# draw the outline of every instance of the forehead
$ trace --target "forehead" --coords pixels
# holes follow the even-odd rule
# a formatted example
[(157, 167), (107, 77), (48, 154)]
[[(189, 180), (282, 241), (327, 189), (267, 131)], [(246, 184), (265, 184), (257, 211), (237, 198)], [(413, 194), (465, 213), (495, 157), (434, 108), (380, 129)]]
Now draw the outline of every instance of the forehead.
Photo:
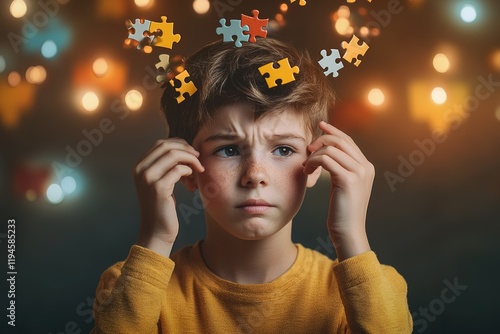
[(257, 118), (253, 109), (249, 104), (235, 104), (219, 108), (214, 114), (212, 121), (201, 128), (194, 140), (192, 144), (197, 144), (201, 142), (206, 138), (218, 134), (231, 134), (246, 138), (251, 137), (259, 137), (265, 139), (278, 135), (292, 135), (303, 137), (306, 141), (311, 142), (312, 136), (305, 123), (303, 115), (296, 111), (292, 110), (280, 110), (269, 112)]

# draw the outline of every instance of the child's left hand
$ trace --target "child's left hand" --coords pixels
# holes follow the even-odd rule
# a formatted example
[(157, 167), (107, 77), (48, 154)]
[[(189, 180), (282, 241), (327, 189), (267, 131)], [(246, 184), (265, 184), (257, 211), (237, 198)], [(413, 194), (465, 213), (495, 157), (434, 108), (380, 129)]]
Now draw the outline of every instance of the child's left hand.
[(330, 203), (327, 226), (330, 236), (335, 247), (339, 261), (343, 260), (370, 250), (366, 234), (365, 224), (368, 204), (370, 196), (375, 173), (374, 167), (366, 158), (351, 138), (343, 132), (331, 125), (323, 121), (319, 123), (319, 128), (325, 133), (308, 145), (308, 151), (312, 152), (304, 164), (304, 172), (309, 175), (320, 166), (330, 173), (331, 181)]

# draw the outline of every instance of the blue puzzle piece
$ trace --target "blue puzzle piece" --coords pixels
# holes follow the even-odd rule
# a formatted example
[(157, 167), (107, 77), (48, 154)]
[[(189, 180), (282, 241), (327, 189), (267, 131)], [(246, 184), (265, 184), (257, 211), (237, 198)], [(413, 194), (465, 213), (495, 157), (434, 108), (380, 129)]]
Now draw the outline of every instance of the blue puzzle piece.
[(129, 20), (127, 24), (129, 31), (129, 33), (128, 38), (136, 41), (140, 43), (141, 42), (146, 38), (149, 38), (151, 43), (152, 42), (155, 36), (146, 36), (145, 32), (149, 32), (149, 29), (151, 25), (151, 21), (149, 20), (145, 20), (135, 19), (135, 22), (133, 23)]
[[(236, 47), (242, 47), (242, 41), (248, 42), (250, 35), (246, 35), (242, 32), (250, 31), (248, 25), (241, 26), (241, 20), (230, 20), (230, 24), (228, 27), (226, 24), (226, 20), (223, 18), (218, 22), (222, 25), (215, 30), (218, 35), (223, 35), (223, 42), (230, 42), (234, 41)], [(233, 39), (233, 36), (237, 38)]]
[(331, 49), (331, 54), (327, 56), (327, 51), (322, 49), (321, 54), (323, 58), (318, 62), (324, 70), (325, 77), (332, 73), (333, 77), (339, 77), (338, 71), (344, 67), (340, 54), (339, 50), (335, 49)]

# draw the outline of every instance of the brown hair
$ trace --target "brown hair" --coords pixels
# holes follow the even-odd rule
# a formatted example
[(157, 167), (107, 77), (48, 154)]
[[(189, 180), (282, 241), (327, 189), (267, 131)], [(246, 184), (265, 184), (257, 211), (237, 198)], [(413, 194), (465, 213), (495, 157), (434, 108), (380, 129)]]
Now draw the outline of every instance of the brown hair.
[[(168, 123), (169, 137), (181, 137), (191, 144), (201, 127), (209, 122), (217, 109), (223, 106), (236, 103), (249, 103), (254, 107), (255, 117), (258, 118), (269, 112), (278, 112), (285, 109), (291, 109), (303, 115), (306, 124), (315, 138), (321, 134), (317, 126), (320, 120), (326, 120), (328, 112), (333, 108), (335, 98), (333, 90), (319, 65), (311, 60), (308, 52), (300, 52), (286, 43), (270, 38), (260, 39), (255, 43), (245, 43), (239, 48), (228, 42), (215, 42), (204, 47), (186, 60), (185, 69), (190, 73), (190, 78), (197, 88), (197, 92), (180, 103), (175, 99), (178, 94), (170, 84), (166, 85), (161, 101), (162, 110)], [(296, 81), (268, 89), (265, 79), (259, 72), (259, 67), (271, 62), (275, 62), (288, 57), (291, 66), (298, 66), (301, 72), (295, 75)]]

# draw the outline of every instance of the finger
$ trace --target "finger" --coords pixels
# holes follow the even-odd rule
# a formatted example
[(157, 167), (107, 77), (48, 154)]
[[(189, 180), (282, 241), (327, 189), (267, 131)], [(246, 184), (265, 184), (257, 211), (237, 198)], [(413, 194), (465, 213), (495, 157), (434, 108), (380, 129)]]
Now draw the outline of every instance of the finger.
[(315, 157), (307, 162), (304, 168), (304, 174), (311, 174), (320, 166), (322, 167), (332, 175), (332, 180), (345, 179), (350, 172), (347, 170), (336, 161), (325, 155), (321, 155)]
[(135, 170), (142, 170), (152, 164), (167, 152), (170, 150), (182, 150), (190, 153), (198, 157), (199, 156), (199, 152), (195, 150), (192, 146), (182, 139), (178, 138), (173, 138), (166, 140), (158, 140), (153, 146), (141, 159), (136, 165)]
[(319, 137), (308, 146), (308, 150), (312, 152), (311, 155), (316, 152), (320, 152), (327, 147), (333, 147), (345, 153), (351, 157), (359, 163), (363, 163), (366, 159), (366, 158), (357, 146), (353, 146), (347, 139), (333, 135), (327, 134)]
[(190, 153), (185, 151), (179, 150), (171, 150), (167, 152), (153, 163), (142, 170), (137, 170), (135, 175), (139, 176), (142, 175), (142, 178), (149, 184), (155, 182), (172, 169), (179, 165), (184, 165), (191, 166), (195, 170), (200, 173), (204, 172), (204, 168), (201, 164), (197, 157)]
[[(338, 138), (336, 141), (339, 145), (336, 145), (340, 148), (340, 143), (346, 143), (342, 147), (352, 146), (354, 150), (353, 152), (358, 152), (358, 156), (359, 155), (364, 158), (362, 152), (356, 144), (352, 139), (352, 138), (340, 130), (334, 127), (334, 126), (323, 121), (320, 121), (319, 128), (325, 133), (328, 138), (332, 138), (331, 136)], [(308, 150), (312, 152), (318, 149), (324, 144), (324, 135), (319, 137), (308, 146)]]
[[(360, 163), (351, 156), (340, 149), (334, 146), (324, 146), (311, 154), (305, 163), (306, 171), (311, 171), (307, 168), (309, 164), (314, 163), (321, 163), (323, 160), (319, 158), (323, 155), (337, 162), (343, 168), (349, 171), (355, 171), (360, 167)], [(312, 164), (311, 166), (313, 172), (318, 166)], [(322, 167), (326, 169), (326, 165)]]

